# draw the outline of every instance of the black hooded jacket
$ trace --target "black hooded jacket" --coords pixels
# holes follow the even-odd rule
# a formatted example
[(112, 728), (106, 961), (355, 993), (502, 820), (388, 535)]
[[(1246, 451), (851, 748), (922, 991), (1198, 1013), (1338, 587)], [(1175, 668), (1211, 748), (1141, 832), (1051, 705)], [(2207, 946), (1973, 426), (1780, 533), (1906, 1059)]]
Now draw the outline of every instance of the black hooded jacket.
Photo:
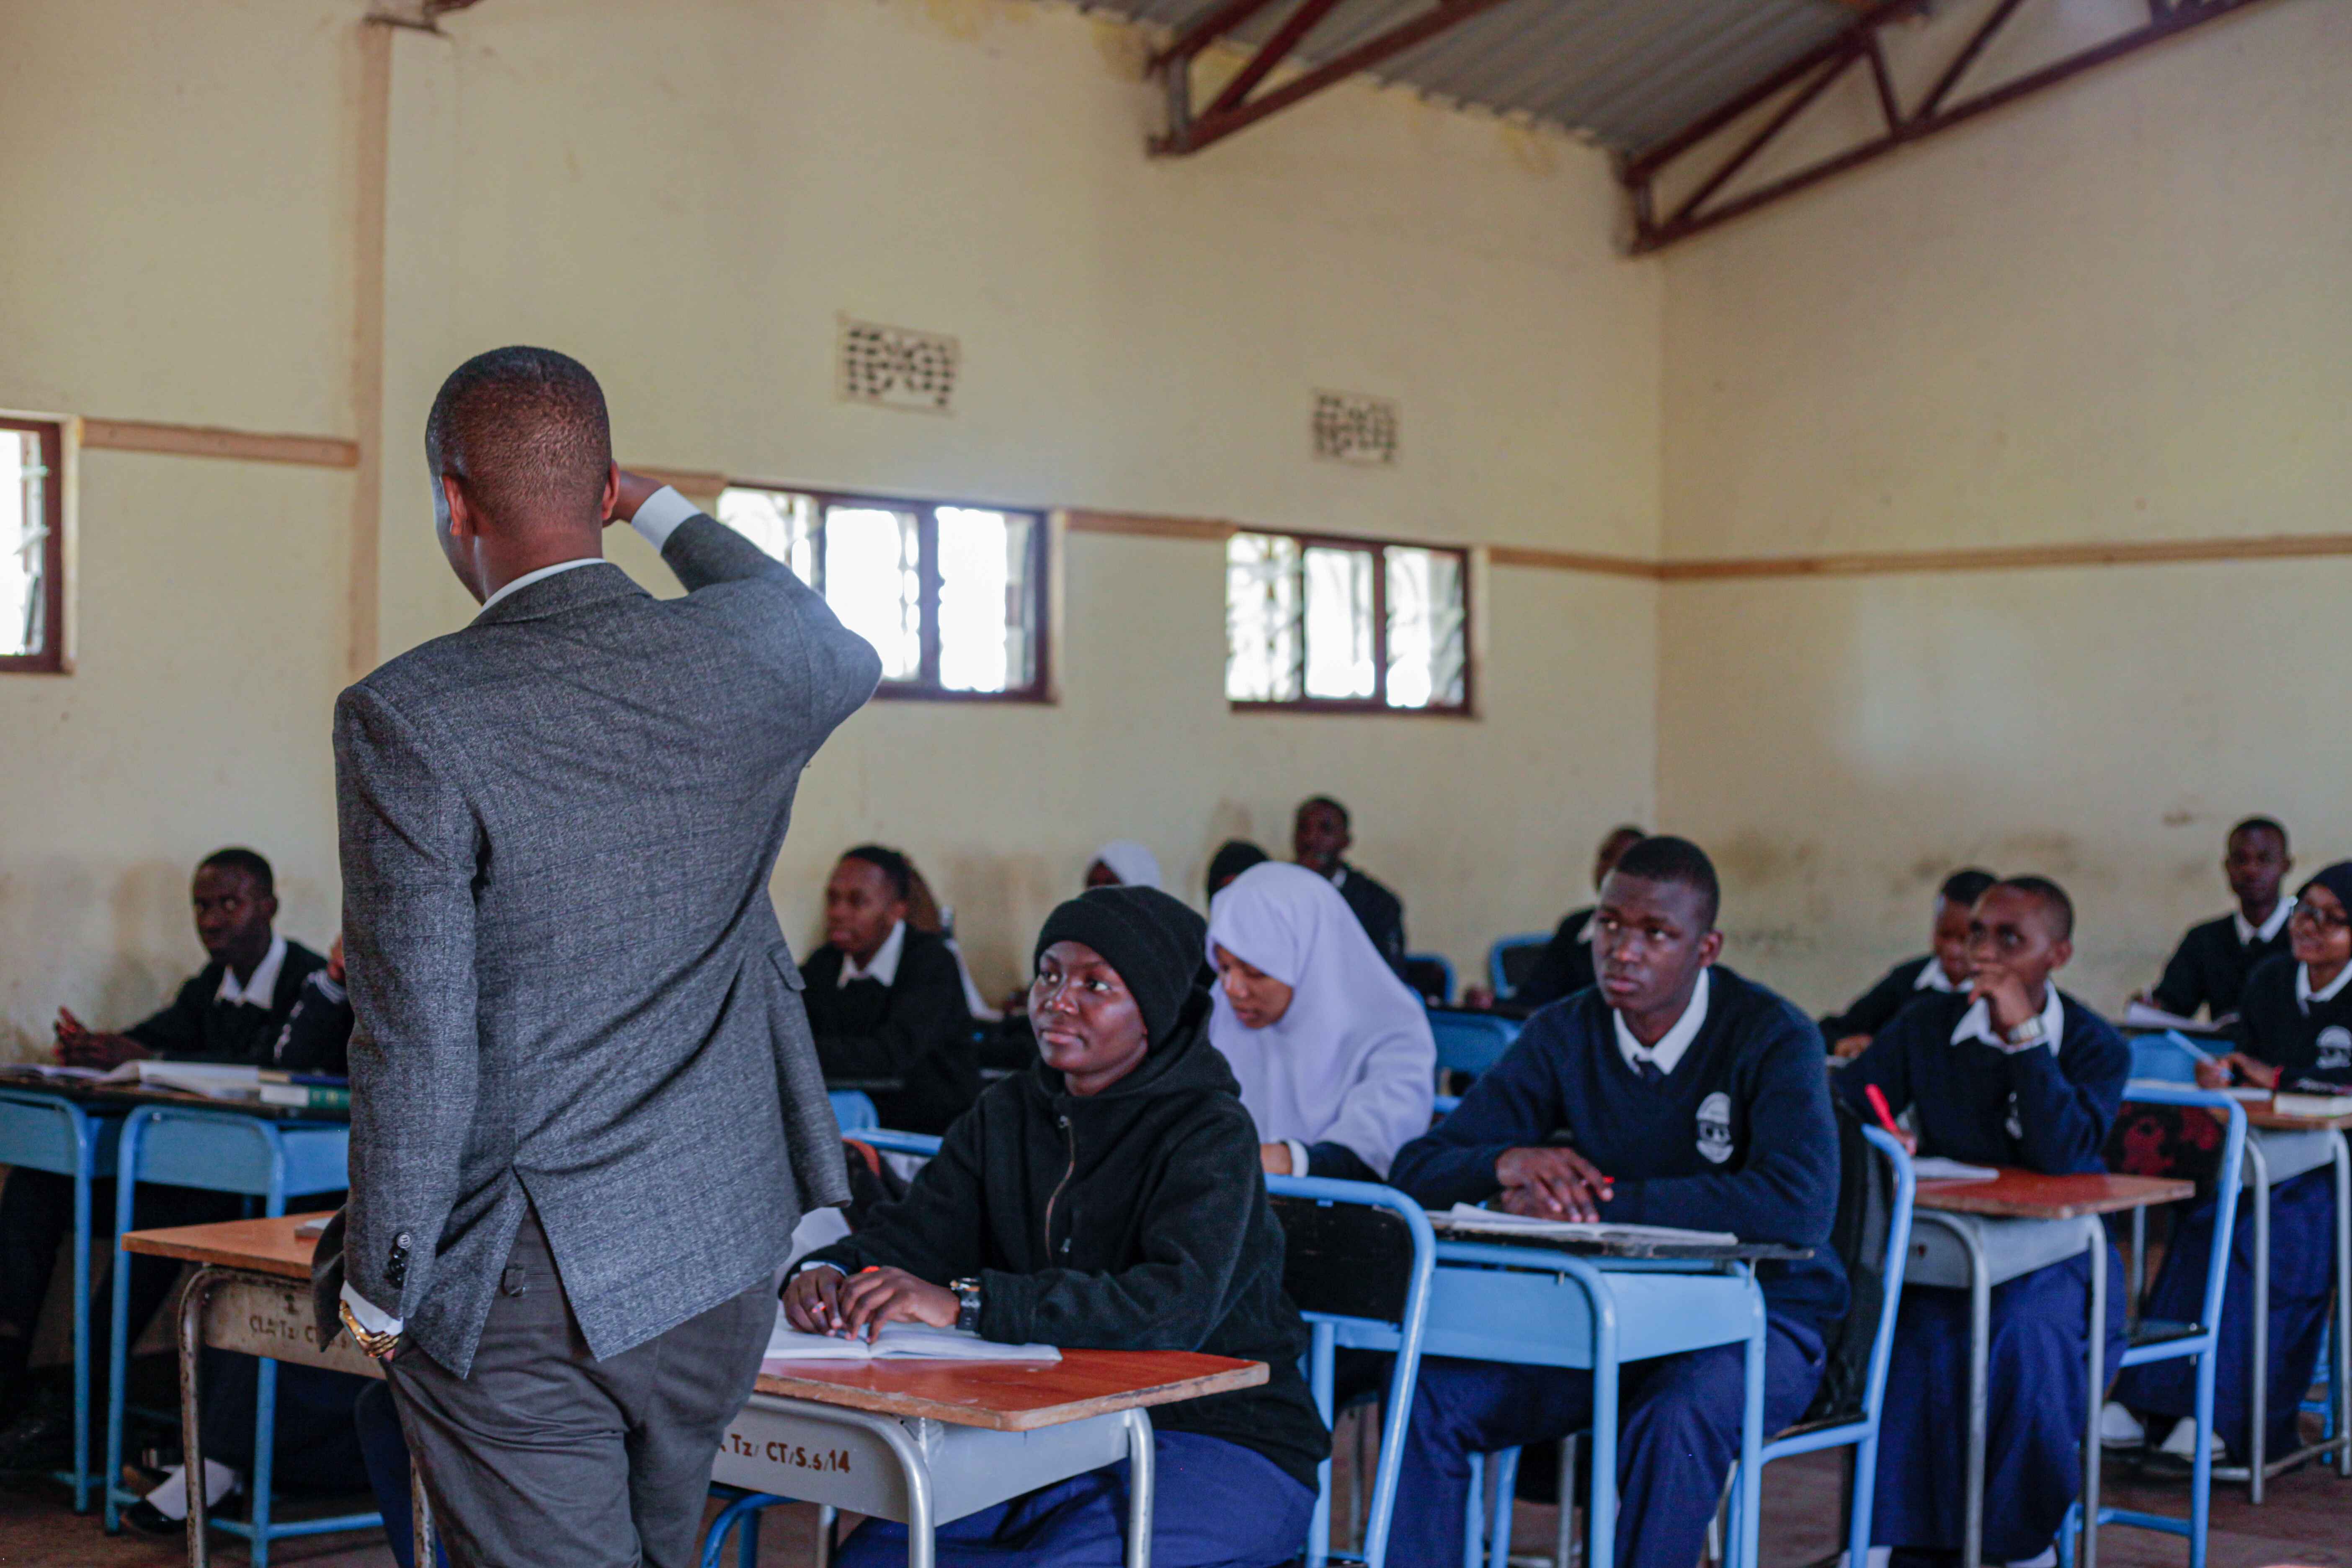
[(897, 1267), (935, 1284), (977, 1275), (982, 1284), (981, 1335), (995, 1342), (1044, 1342), (1067, 1348), (1190, 1351), (1265, 1362), (1270, 1369), (1266, 1384), (1152, 1409), (1156, 1427), (1214, 1436), (1254, 1449), (1311, 1489), (1330, 1441), (1298, 1368), (1309, 1334), (1283, 1287), (1285, 1244), (1262, 1181), (1258, 1137), (1224, 1058), (1206, 1040), (1204, 997), (1196, 993), (1181, 1025), (1129, 1076), (1090, 1098), (1068, 1094), (1062, 1073), (1040, 1064), (992, 1084), (951, 1127), (903, 1201), (878, 1208), (856, 1234), (811, 1257), (852, 1273), (869, 1266)]

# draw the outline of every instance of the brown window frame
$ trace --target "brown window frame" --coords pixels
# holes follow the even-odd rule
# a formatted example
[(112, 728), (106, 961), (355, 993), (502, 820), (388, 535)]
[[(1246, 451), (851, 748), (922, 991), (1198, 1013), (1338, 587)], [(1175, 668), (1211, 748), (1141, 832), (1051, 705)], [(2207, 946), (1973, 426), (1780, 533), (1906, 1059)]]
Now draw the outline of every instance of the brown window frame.
[[(730, 477), (725, 488), (809, 497), (818, 509), (815, 558), (819, 581), (812, 585), (822, 595), (824, 568), (824, 513), (834, 506), (878, 508), (916, 513), (919, 542), (919, 675), (912, 679), (881, 680), (876, 696), (889, 700), (998, 703), (1054, 704), (1056, 699), (1053, 679), (1050, 573), (1053, 556), (1047, 509), (977, 500), (923, 499)], [(1032, 679), (1024, 686), (1001, 691), (979, 691), (945, 688), (940, 681), (938, 509), (983, 510), (1030, 520), (1034, 650)]]
[[(1369, 699), (1299, 698), (1265, 700), (1227, 698), (1229, 710), (1237, 713), (1314, 713), (1459, 720), (1476, 718), (1475, 609), (1470, 547), (1412, 540), (1378, 538), (1252, 526), (1235, 526), (1234, 533), (1290, 540), (1299, 548), (1303, 572), (1304, 552), (1312, 547), (1369, 551), (1374, 557), (1372, 575), (1373, 693)], [(1384, 700), (1389, 669), (1386, 552), (1391, 548), (1416, 550), (1454, 556), (1463, 587), (1463, 689), (1460, 702), (1413, 707), (1392, 706)], [(1304, 662), (1307, 653), (1302, 607), (1298, 657)]]
[(0, 655), (0, 674), (62, 674), (67, 672), (65, 510), (66, 481), (63, 422), (0, 416), (0, 430), (37, 434), (46, 479), (42, 489), (43, 525), (46, 531), (42, 547), (43, 638), (39, 651), (22, 655)]

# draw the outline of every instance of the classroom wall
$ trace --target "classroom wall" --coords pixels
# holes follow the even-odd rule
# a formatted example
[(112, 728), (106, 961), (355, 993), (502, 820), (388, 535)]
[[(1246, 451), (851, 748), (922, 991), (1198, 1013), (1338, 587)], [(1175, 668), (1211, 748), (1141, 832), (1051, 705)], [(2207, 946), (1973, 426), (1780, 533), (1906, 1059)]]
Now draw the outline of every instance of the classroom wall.
[[(2118, 63), (1665, 252), (1664, 552), (1671, 560), (2342, 532), (2352, 486), (2352, 319), (2343, 260), (2352, 250), (2352, 9), (2315, 0), (2282, 0)], [(2352, 849), (2341, 784), (2352, 752), (2333, 696), (2352, 560), (2326, 559), (1669, 583), (1660, 616), (1659, 815), (1719, 850), (1727, 876), (1730, 959), (1825, 1009), (1924, 944), (1932, 887), (1960, 862), (2054, 874), (2076, 894), (2083, 917), (2073, 986), (2101, 1006), (2151, 981), (2180, 928), (2229, 907), (2216, 865), (2228, 823), (2254, 811), (2284, 817), (2306, 870)]]
[[(323, 943), (337, 908), (327, 715), (352, 639), (383, 658), (463, 623), (471, 607), (435, 552), (419, 458), (424, 411), (446, 369), (485, 346), (533, 340), (577, 353), (605, 377), (624, 461), (833, 487), (1472, 542), (1652, 555), (1659, 529), (1659, 269), (1613, 257), (1608, 170), (1590, 149), (1351, 84), (1197, 159), (1151, 163), (1139, 151), (1157, 113), (1133, 32), (1034, 0), (695, 0), (664, 6), (502, 0), (444, 19), (444, 36), (363, 29), (360, 0), (261, 0), (162, 14), (129, 0), (32, 0), (0, 39), (0, 144), (40, 154), (0, 159), (0, 406), (380, 439), (383, 475), (91, 451), (81, 459), (80, 669), (0, 685), (0, 1052), (40, 1049), (60, 1002), (103, 1024), (128, 1022), (196, 963), (184, 879), (205, 849), (249, 839), (279, 861), (292, 933)], [(816, 884), (836, 848), (865, 837), (904, 844), (955, 906), (976, 969), (992, 992), (1013, 982), (1036, 922), (1105, 837), (1142, 837), (1188, 892), (1225, 835), (1283, 842), (1295, 799), (1330, 789), (1357, 807), (1360, 861), (1404, 894), (1413, 942), (1473, 965), (1497, 925), (1545, 925), (1574, 899), (1593, 837), (1651, 806), (1655, 751), (1655, 585), (1514, 567), (1487, 574), (1478, 721), (1235, 718), (1222, 702), (1222, 548), (1213, 541), (1072, 532), (1063, 546), (1062, 701), (1051, 709), (879, 704), (855, 719), (808, 776), (776, 888), (794, 942), (814, 939)], [(839, 313), (958, 334), (965, 359), (959, 411), (944, 420), (837, 404), (831, 359)], [(1320, 385), (1400, 398), (1405, 456), (1393, 471), (1360, 471), (1308, 458), (1308, 397)], [(354, 564), (354, 513), (374, 499), (382, 531)], [(658, 587), (660, 564), (625, 534), (614, 555)], [(381, 279), (367, 248), (381, 189)]]

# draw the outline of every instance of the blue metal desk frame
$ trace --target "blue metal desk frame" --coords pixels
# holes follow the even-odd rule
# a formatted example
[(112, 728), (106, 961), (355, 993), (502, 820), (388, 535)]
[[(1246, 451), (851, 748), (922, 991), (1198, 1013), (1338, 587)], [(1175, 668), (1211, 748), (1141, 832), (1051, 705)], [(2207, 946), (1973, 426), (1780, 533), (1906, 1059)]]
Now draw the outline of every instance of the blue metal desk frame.
[[(0, 1163), (71, 1176), (74, 1181), (72, 1322), (74, 1438), (73, 1468), (58, 1474), (72, 1488), (75, 1512), (87, 1512), (96, 1480), (89, 1467), (90, 1405), (89, 1314), (91, 1310), (92, 1184), (114, 1176), (121, 1116), (91, 1111), (70, 1097), (27, 1089), (0, 1088)], [(34, 1325), (20, 1325), (29, 1335)]]
[[(115, 1268), (112, 1294), (104, 1525), (109, 1534), (120, 1531), (120, 1508), (141, 1499), (119, 1484), (123, 1460), (128, 1343), (129, 1256), (118, 1239), (131, 1229), (135, 1188), (142, 1180), (262, 1198), (267, 1216), (282, 1215), (287, 1198), (347, 1188), (349, 1124), (271, 1120), (204, 1107), (145, 1106), (131, 1112), (123, 1124), (119, 1144)], [(250, 1540), (253, 1568), (267, 1568), (269, 1542), (276, 1538), (381, 1528), (381, 1515), (372, 1512), (273, 1524), (270, 1514), (277, 1361), (264, 1357), (257, 1370), (257, 1442), (251, 1487), (252, 1521), (215, 1520), (213, 1527)]]

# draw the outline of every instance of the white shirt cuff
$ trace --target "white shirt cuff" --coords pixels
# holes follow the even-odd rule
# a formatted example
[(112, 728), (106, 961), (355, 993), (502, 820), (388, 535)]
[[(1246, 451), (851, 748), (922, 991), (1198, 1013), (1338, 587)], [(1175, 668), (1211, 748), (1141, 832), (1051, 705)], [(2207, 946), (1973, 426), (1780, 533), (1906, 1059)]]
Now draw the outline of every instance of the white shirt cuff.
[(632, 521), (635, 531), (658, 552), (679, 525), (688, 518), (699, 514), (700, 509), (670, 486), (664, 485), (641, 505)]
[(829, 1260), (810, 1258), (802, 1260), (787, 1270), (785, 1277), (787, 1282), (803, 1273), (814, 1268), (830, 1268), (845, 1276), (847, 1271), (840, 1265)]
[(362, 1328), (373, 1333), (398, 1334), (403, 1331), (404, 1321), (384, 1312), (364, 1298), (347, 1281), (341, 1289), (341, 1300), (350, 1308), (353, 1317)]
[(1309, 1174), (1309, 1155), (1306, 1145), (1297, 1139), (1284, 1140), (1288, 1152), (1292, 1165), (1291, 1174), (1297, 1177), (1304, 1177)]

